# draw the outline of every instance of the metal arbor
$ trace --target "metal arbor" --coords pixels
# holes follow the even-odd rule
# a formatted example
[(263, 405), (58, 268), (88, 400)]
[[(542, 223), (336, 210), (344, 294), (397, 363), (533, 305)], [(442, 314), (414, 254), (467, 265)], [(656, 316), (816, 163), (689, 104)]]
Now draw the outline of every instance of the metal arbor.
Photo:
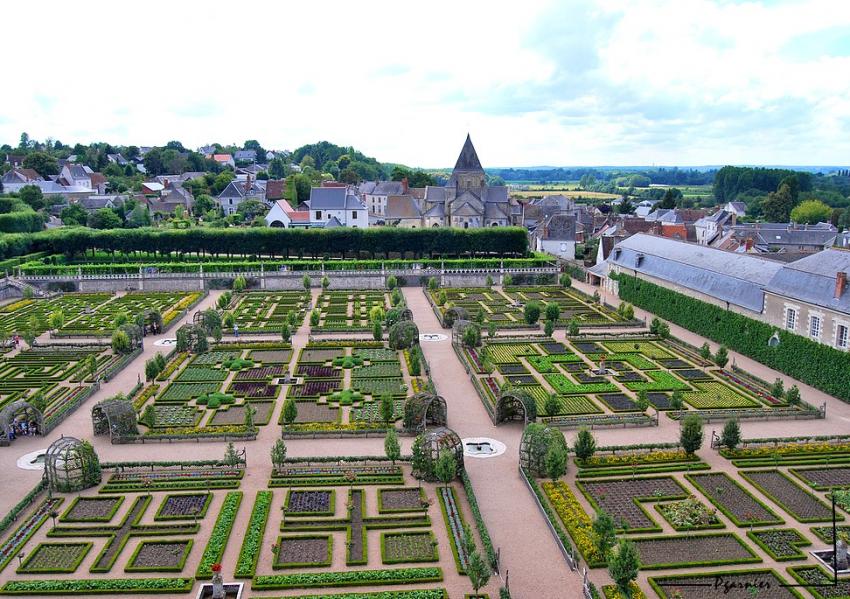
[(453, 306), (446, 310), (443, 315), (443, 326), (446, 328), (452, 328), (456, 320), (468, 320), (469, 316), (467, 311), (465, 308), (458, 306)]
[(143, 333), (155, 335), (162, 333), (163, 321), (161, 313), (157, 310), (151, 309), (146, 309), (144, 312), (143, 323), (144, 329)]
[(452, 326), (452, 343), (458, 346), (464, 345), (464, 335), (467, 329), (473, 326), (478, 326), (475, 322), (464, 319), (455, 320)]
[(496, 403), (496, 423), (514, 420), (520, 420), (527, 424), (536, 420), (537, 412), (537, 407), (534, 398), (525, 390), (513, 387), (502, 391)]
[(435, 469), (435, 465), (440, 454), (443, 450), (447, 450), (451, 452), (455, 459), (457, 469), (456, 474), (460, 475), (464, 469), (464, 453), (462, 441), (458, 435), (452, 430), (446, 427), (440, 427), (428, 430), (423, 434), (424, 438), (424, 445), (425, 457), (429, 463), (427, 472), (433, 473)]
[(538, 423), (531, 423), (525, 429), (522, 436), (519, 451), (519, 458), (520, 466), (537, 476), (546, 476), (546, 456), (552, 444), (560, 444), (565, 451), (567, 446), (563, 434), (559, 429)]
[(404, 412), (403, 423), (405, 430), (410, 432), (421, 433), (429, 426), (439, 426), (444, 427), (447, 423), (447, 405), (444, 397), (428, 392), (421, 392), (407, 399), (404, 405)]
[(49, 446), (45, 455), (45, 465), (44, 476), (50, 490), (54, 492), (72, 492), (82, 490), (96, 485), (101, 482), (101, 469), (98, 457), (90, 443), (71, 437), (62, 437)]
[(96, 404), (92, 409), (92, 417), (93, 431), (95, 435), (104, 435), (109, 434), (110, 438), (134, 436), (139, 434), (136, 413), (131, 402), (123, 399), (107, 399)]
[(414, 322), (406, 320), (401, 320), (392, 325), (389, 330), (388, 337), (389, 346), (393, 349), (407, 349), (418, 343), (419, 339), (419, 331), (418, 327)]
[(24, 399), (20, 399), (4, 407), (0, 412), (0, 433), (4, 433), (7, 437), (11, 437), (10, 432), (19, 422), (26, 422), (29, 430), (34, 422), (35, 430), (38, 434), (43, 434), (43, 414)]

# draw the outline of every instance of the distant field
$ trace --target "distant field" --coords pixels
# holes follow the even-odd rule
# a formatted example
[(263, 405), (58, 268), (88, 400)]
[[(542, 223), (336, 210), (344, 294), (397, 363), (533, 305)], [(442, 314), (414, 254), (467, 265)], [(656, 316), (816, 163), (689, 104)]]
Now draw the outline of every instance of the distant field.
[(558, 189), (511, 191), (510, 195), (514, 197), (527, 198), (536, 198), (548, 195), (560, 194), (569, 197), (581, 197), (587, 199), (598, 199), (600, 200), (615, 199), (622, 197), (618, 194), (612, 194), (608, 193), (587, 191), (572, 189), (563, 189)]

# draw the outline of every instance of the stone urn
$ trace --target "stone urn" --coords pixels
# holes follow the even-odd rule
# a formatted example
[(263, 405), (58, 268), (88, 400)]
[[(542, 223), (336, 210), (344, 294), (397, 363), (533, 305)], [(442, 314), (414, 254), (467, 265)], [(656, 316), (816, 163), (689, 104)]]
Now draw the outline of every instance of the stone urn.
[(836, 564), (838, 571), (848, 570), (848, 546), (844, 539), (839, 538), (836, 543)]
[(226, 596), (221, 571), (222, 568), (220, 564), (214, 564), (212, 567), (212, 599), (225, 599)]

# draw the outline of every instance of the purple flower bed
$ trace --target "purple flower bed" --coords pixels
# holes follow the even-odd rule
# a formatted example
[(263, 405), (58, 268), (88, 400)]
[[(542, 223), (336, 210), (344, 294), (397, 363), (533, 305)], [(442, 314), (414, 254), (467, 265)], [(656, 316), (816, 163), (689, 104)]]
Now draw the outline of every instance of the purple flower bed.
[(309, 364), (300, 364), (297, 369), (297, 374), (303, 376), (314, 378), (341, 378), (341, 371), (334, 369), (333, 367)]
[(329, 380), (308, 380), (302, 386), (297, 386), (292, 389), (294, 397), (313, 397), (322, 395), (326, 395), (334, 391), (340, 390), (341, 386), (341, 380), (337, 379)]
[(279, 389), (278, 385), (273, 385), (262, 382), (234, 382), (230, 387), (228, 391), (238, 396), (252, 399), (267, 398), (275, 399), (278, 395)]
[(725, 378), (750, 392), (769, 404), (776, 405), (784, 405), (785, 402), (772, 396), (772, 395), (765, 393), (760, 389), (739, 378), (725, 370), (723, 370), (719, 373)]
[(23, 522), (5, 542), (0, 548), (0, 570), (7, 565), (10, 560), (18, 553), (19, 549), (23, 547), (29, 539), (42, 525), (52, 511), (62, 502), (62, 498), (54, 498), (45, 500), (27, 520)]
[(234, 381), (266, 380), (284, 375), (286, 371), (286, 367), (278, 365), (279, 366), (269, 366), (239, 371), (236, 375)]

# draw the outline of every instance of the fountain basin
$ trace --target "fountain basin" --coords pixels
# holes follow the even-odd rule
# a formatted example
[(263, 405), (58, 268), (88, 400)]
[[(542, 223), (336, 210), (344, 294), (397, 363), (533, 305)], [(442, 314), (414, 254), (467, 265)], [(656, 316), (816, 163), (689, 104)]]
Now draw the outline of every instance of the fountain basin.
[(36, 450), (23, 455), (17, 459), (16, 464), (18, 468), (26, 470), (44, 470), (44, 460), (47, 449), (43, 447), (42, 449)]
[(506, 448), (505, 444), (495, 439), (494, 438), (464, 438), (462, 442), (465, 457), (484, 459), (498, 456), (503, 454)]
[[(833, 567), (833, 556), (834, 552), (833, 549), (825, 549), (821, 550), (812, 550), (810, 552), (817, 561), (821, 563), (830, 574), (835, 574), (835, 571)], [(845, 569), (839, 569), (837, 572), (838, 575), (850, 574), (850, 566)]]

